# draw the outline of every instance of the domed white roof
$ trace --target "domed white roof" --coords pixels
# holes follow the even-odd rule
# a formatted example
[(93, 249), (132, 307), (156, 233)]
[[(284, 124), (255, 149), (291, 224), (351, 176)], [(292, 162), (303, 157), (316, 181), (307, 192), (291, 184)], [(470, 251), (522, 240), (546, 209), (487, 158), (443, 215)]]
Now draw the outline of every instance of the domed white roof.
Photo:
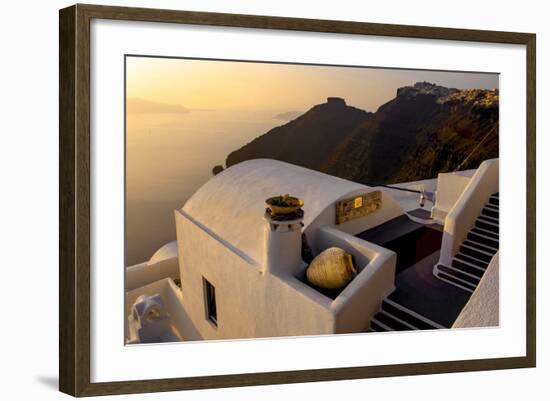
[(177, 241), (173, 241), (163, 246), (157, 250), (149, 260), (149, 264), (153, 264), (165, 260), (173, 258), (178, 256)]
[(285, 194), (289, 194), (303, 199), (305, 203), (304, 208), (304, 230), (328, 207), (334, 208), (334, 202), (349, 194), (368, 188), (366, 186), (291, 164), (269, 159), (255, 159), (234, 165), (213, 177), (194, 193), (182, 208), (183, 212), (210, 230), (223, 240), (245, 253), (254, 260), (260, 262), (262, 253), (265, 205), (265, 200), (270, 197)]

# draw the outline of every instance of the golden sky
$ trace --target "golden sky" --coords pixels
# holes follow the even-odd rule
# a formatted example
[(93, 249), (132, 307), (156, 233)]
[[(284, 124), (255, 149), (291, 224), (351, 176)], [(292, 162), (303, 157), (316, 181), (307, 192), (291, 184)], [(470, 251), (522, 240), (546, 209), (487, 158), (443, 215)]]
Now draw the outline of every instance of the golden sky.
[(291, 111), (306, 111), (316, 104), (323, 103), (328, 96), (345, 97), (347, 104), (374, 112), (379, 106), (393, 98), (398, 87), (410, 85), (420, 81), (427, 81), (445, 86), (490, 89), (498, 87), (498, 74), (465, 73), (407, 70), (320, 66), (180, 59), (137, 57), (127, 57), (127, 97), (132, 103), (127, 111), (144, 113), (150, 108), (158, 112), (176, 112), (180, 109), (259, 110), (280, 113)]
[(224, 164), (228, 154), (277, 126), (282, 125), (318, 104), (324, 103), (329, 96), (344, 97), (348, 104), (369, 111), (375, 111), (379, 106), (395, 97), (397, 88), (423, 81), (463, 88), (498, 88), (498, 75), (337, 67), (137, 57), (127, 57), (126, 165), (127, 229), (128, 256), (136, 263), (147, 259), (159, 246), (175, 238), (173, 210), (182, 206), (191, 195), (212, 176), (212, 167)]

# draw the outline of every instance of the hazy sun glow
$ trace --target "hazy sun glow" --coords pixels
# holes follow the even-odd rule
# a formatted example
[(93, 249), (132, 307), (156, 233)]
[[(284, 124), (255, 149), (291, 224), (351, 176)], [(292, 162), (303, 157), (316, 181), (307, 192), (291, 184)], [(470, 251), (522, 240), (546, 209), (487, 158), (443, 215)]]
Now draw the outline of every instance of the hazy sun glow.
[(332, 96), (343, 97), (349, 105), (373, 112), (381, 105), (395, 97), (396, 89), (422, 80), (449, 87), (468, 88), (498, 88), (498, 75), (423, 71), (298, 65), (140, 57), (127, 57), (126, 62), (126, 229), (127, 261), (129, 265), (148, 260), (156, 249), (175, 239), (174, 209), (180, 208), (191, 195), (212, 176), (212, 167), (225, 163), (228, 154), (275, 127), (282, 125)]
[(498, 75), (428, 71), (322, 66), (222, 61), (135, 57), (127, 57), (127, 96), (165, 104), (179, 105), (189, 109), (261, 110), (278, 112), (305, 111), (316, 104), (322, 103), (329, 96), (344, 97), (348, 104), (370, 111), (375, 111), (382, 104), (392, 99), (398, 87), (414, 84), (419, 81), (427, 81), (449, 87), (490, 89), (498, 87)]

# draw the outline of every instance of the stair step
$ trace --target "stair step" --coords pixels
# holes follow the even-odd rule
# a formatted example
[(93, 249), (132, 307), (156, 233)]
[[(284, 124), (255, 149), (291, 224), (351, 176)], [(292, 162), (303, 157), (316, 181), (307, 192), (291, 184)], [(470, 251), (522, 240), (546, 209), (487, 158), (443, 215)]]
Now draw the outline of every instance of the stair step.
[(459, 259), (470, 264), (478, 267), (484, 270), (485, 270), (488, 265), (489, 262), (483, 261), (470, 256), (459, 252), (455, 257), (455, 259)]
[(489, 264), (490, 263), (483, 260), (480, 260), (468, 255), (464, 254), (460, 252), (456, 254), (455, 259), (460, 259), (461, 262), (465, 262), (484, 271), (486, 271), (485, 270)]
[(493, 255), (498, 251), (498, 249), (480, 242), (473, 240), (467, 239), (463, 241), (463, 244), (469, 247), (471, 247), (482, 251)]
[(485, 215), (486, 214), (481, 214), (476, 218), (479, 220), (481, 220), (487, 223), (497, 226), (499, 225), (499, 220), (493, 217)]
[(462, 271), (466, 273), (468, 273), (477, 277), (480, 278), (482, 277), (484, 273), (483, 269), (477, 267), (473, 267), (473, 266), (460, 260), (455, 258), (451, 263), (452, 267), (453, 267)]
[(439, 271), (445, 273), (450, 276), (452, 276), (457, 279), (463, 282), (470, 284), (475, 288), (476, 288), (481, 278), (474, 277), (459, 270), (451, 267), (439, 264), (438, 267)]
[(379, 322), (392, 329), (398, 331), (414, 330), (415, 328), (409, 326), (394, 318), (393, 316), (382, 310), (382, 311), (376, 314), (374, 318)]
[(494, 241), (498, 243), (499, 241), (499, 232), (489, 231), (476, 226), (475, 226), (468, 232), (488, 239), (489, 240)]
[(494, 232), (498, 234), (499, 232), (499, 228), (498, 224), (494, 224), (490, 222), (486, 221), (485, 222), (482, 218), (478, 218), (475, 223), (475, 226), (480, 228)]
[(468, 240), (478, 243), (487, 247), (493, 248), (494, 249), (488, 251), (488, 253), (494, 254), (499, 248), (499, 240), (496, 240), (484, 235), (480, 234), (470, 231), (467, 235)]
[(473, 233), (479, 234), (498, 241), (499, 240), (499, 236), (498, 232), (489, 231), (479, 227), (475, 226), (471, 231)]
[(475, 290), (475, 287), (470, 284), (468, 284), (456, 279), (454, 276), (451, 276), (443, 272), (438, 272), (438, 277), (444, 281), (445, 281), (458, 287), (471, 293)]
[(492, 194), (476, 220), (474, 226), (467, 235), (467, 239), (463, 241), (459, 248), (459, 253), (455, 255), (450, 266), (437, 264), (436, 276), (442, 280), (454, 285), (467, 291), (472, 292), (476, 289), (489, 263), (499, 248), (499, 193), (497, 192)]
[(394, 301), (387, 299), (382, 302), (382, 310), (386, 311), (398, 318), (404, 321), (421, 330), (427, 330), (441, 328), (429, 323), (425, 320), (419, 318), (410, 313), (406, 308), (398, 304)]
[(492, 217), (482, 213), (482, 214), (479, 215), (478, 218), (493, 224), (495, 225), (499, 225), (499, 219), (497, 218)]
[(460, 253), (467, 255), (486, 262), (489, 263), (493, 256), (492, 254), (488, 254), (482, 251), (469, 247), (463, 243), (460, 247)]
[(496, 220), (497, 225), (499, 221), (499, 211), (500, 210), (491, 208), (492, 207), (485, 206), (482, 210), (482, 211), (478, 217), (488, 217), (491, 219)]
[(499, 211), (489, 207), (484, 207), (482, 210), (482, 215), (484, 215), (497, 219), (499, 219)]
[(371, 319), (371, 329), (378, 332), (392, 331), (394, 330), (386, 326), (382, 323), (378, 321), (377, 322), (376, 316)]

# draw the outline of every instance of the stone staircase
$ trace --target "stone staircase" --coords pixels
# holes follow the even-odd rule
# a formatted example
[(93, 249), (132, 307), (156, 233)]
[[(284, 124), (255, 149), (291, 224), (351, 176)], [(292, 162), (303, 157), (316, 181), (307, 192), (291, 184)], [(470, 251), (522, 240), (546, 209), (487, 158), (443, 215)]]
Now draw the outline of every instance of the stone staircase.
[[(462, 242), (459, 251), (452, 261), (451, 266), (438, 264), (434, 276), (445, 283), (471, 293), (475, 290), (489, 263), (499, 248), (499, 193), (494, 193), (490, 198), (477, 219), (474, 226), (469, 232), (466, 239)], [(399, 288), (384, 299), (380, 310), (371, 320), (367, 332), (374, 332), (441, 329), (447, 327), (428, 318), (403, 304), (411, 304), (411, 297), (398, 296)], [(438, 306), (431, 303), (423, 308), (429, 316), (427, 308)], [(449, 287), (445, 290), (446, 294), (453, 287)], [(465, 298), (464, 302), (469, 298), (469, 294)]]
[(437, 278), (471, 293), (476, 289), (489, 263), (499, 248), (499, 193), (494, 193), (490, 198), (477, 219), (474, 226), (468, 234), (466, 239), (462, 243), (458, 252), (453, 259), (450, 266), (438, 264), (434, 272)]
[(370, 332), (396, 331), (415, 330), (429, 330), (445, 328), (445, 327), (425, 317), (406, 307), (392, 299), (392, 294), (382, 302), (381, 310), (371, 319), (370, 326), (368, 330)]

